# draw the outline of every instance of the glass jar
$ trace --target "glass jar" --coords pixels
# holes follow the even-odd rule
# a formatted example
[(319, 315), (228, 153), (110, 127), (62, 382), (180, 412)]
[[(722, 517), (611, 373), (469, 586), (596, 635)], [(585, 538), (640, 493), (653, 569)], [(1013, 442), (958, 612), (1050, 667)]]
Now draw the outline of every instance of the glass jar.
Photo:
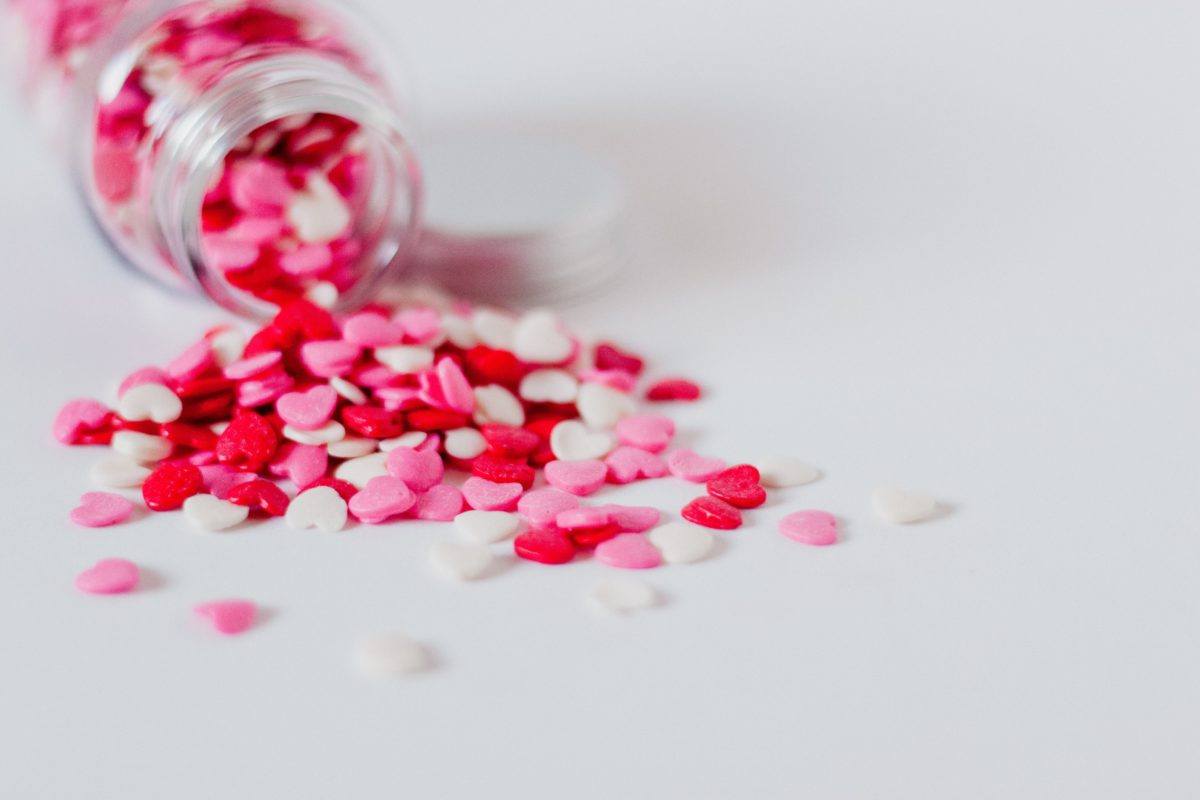
[(162, 281), (198, 290), (234, 312), (258, 316), (272, 313), (279, 304), (303, 296), (325, 305), (352, 307), (372, 296), (392, 271), (405, 262), (418, 236), (422, 183), (406, 119), (379, 45), (343, 10), (315, 0), (8, 0), (17, 40), (21, 81), (34, 109), (72, 155), (78, 184), (101, 230), (129, 264)]

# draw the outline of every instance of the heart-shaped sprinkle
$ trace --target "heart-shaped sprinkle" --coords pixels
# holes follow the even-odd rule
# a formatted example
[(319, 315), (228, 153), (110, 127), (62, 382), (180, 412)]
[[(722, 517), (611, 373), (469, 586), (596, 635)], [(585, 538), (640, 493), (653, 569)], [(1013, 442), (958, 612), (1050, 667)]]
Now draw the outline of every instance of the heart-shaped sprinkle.
[(937, 500), (931, 496), (923, 493), (892, 487), (882, 487), (875, 490), (871, 495), (872, 504), (877, 514), (885, 521), (898, 524), (907, 524), (925, 520), (934, 515), (937, 509)]
[(338, 393), (330, 385), (319, 385), (302, 392), (288, 392), (279, 397), (275, 406), (280, 418), (288, 425), (296, 429), (306, 431), (315, 431), (330, 421), (338, 401)]
[(652, 414), (643, 414), (625, 417), (617, 422), (615, 430), (620, 443), (654, 453), (660, 452), (668, 446), (675, 434), (675, 425), (672, 420), (664, 416)]
[(721, 472), (726, 466), (725, 462), (718, 458), (709, 458), (701, 456), (688, 449), (678, 449), (669, 454), (666, 459), (668, 468), (672, 475), (692, 482), (701, 483), (706, 482)]
[(429, 553), (430, 562), (436, 571), (451, 579), (463, 581), (476, 579), (487, 571), (492, 561), (491, 550), (484, 544), (447, 541), (437, 541), (431, 547)]
[(403, 375), (416, 374), (433, 366), (434, 360), (434, 351), (428, 347), (409, 345), (396, 345), (374, 349), (375, 359), (396, 373)]
[(362, 405), (368, 403), (368, 397), (357, 385), (341, 377), (335, 376), (329, 379), (329, 384), (338, 394), (342, 398), (355, 405)]
[(481, 432), (474, 428), (460, 428), (445, 432), (445, 452), (452, 457), (463, 460), (470, 460), (484, 453), (489, 445)]
[(171, 384), (173, 380), (164, 370), (153, 366), (147, 366), (134, 371), (124, 378), (119, 385), (117, 391), (118, 397), (136, 386), (148, 383), (155, 383), (167, 386)]
[(444, 465), (442, 459), (436, 452), (422, 451), (404, 447), (399, 447), (390, 451), (386, 457), (386, 469), (389, 474), (402, 480), (415, 492), (422, 492), (441, 482), (444, 474)]
[(520, 483), (497, 483), (476, 477), (466, 479), (462, 487), (462, 492), (466, 502), (472, 509), (493, 511), (495, 510), (506, 511), (514, 508), (524, 489)]
[(658, 567), (662, 562), (662, 556), (643, 534), (623, 533), (599, 544), (594, 552), (596, 560), (609, 566), (626, 569), (644, 569)]
[(289, 425), (285, 425), (282, 432), (284, 437), (296, 443), (310, 445), (322, 445), (342, 440), (345, 436), (346, 430), (342, 423), (335, 420), (330, 420), (318, 428), (311, 430), (303, 430)]
[(589, 460), (569, 461), (558, 460), (547, 463), (544, 468), (544, 477), (551, 486), (577, 496), (584, 496), (592, 494), (604, 485), (607, 476), (608, 468), (603, 461), (593, 459)]
[(524, 409), (519, 399), (503, 386), (492, 384), (476, 387), (474, 391), (475, 402), (474, 421), (479, 425), (495, 424), (519, 427), (525, 424)]
[(600, 383), (585, 383), (579, 387), (576, 406), (584, 423), (593, 428), (603, 430), (610, 430), (624, 417), (633, 413), (634, 405), (631, 397), (627, 394)]
[(229, 529), (245, 521), (249, 513), (248, 507), (217, 498), (209, 494), (196, 494), (186, 499), (182, 507), (183, 513), (190, 523), (201, 530), (218, 531)]
[(251, 408), (271, 403), (295, 385), (294, 379), (282, 372), (266, 374), (257, 378), (240, 382), (237, 386), (237, 397), (238, 405), (244, 408)]
[(305, 445), (295, 444), (281, 449), (277, 457), (270, 465), (270, 470), (273, 474), (289, 478), (297, 487), (306, 488), (324, 476), (328, 465), (328, 456), (326, 448), (318, 445)]
[(474, 389), (455, 360), (445, 356), (437, 364), (435, 370), (422, 372), (418, 377), (420, 389), (419, 395), (422, 400), (435, 408), (442, 408), (465, 414), (473, 413), (476, 404)]
[(604, 370), (620, 370), (637, 377), (644, 369), (644, 360), (637, 356), (620, 350), (614, 345), (607, 343), (601, 343), (596, 346), (594, 354), (594, 362), (597, 369)]
[[(239, 483), (229, 489), (227, 496), (223, 498), (234, 504), (247, 507), (251, 512), (266, 516), (282, 516), (286, 513), (290, 500), (286, 493), (271, 481), (250, 476), (251, 480)], [(221, 497), (215, 492), (214, 496)]]
[(93, 399), (76, 399), (65, 404), (56, 415), (52, 428), (53, 436), (62, 444), (73, 444), (79, 441), (80, 437), (102, 428), (108, 423), (111, 413), (104, 405)]
[(78, 574), (75, 579), (75, 585), (78, 590), (91, 594), (115, 594), (128, 592), (135, 588), (139, 579), (139, 569), (134, 563), (124, 559), (113, 558), (100, 560), (90, 568)]
[(646, 534), (647, 538), (661, 553), (665, 561), (670, 564), (681, 563), (692, 563), (703, 559), (710, 554), (716, 543), (715, 536), (707, 530), (696, 526), (682, 523), (668, 523), (651, 530)]
[(357, 646), (356, 659), (359, 669), (368, 676), (375, 678), (386, 678), (402, 676), (421, 672), (431, 668), (431, 658), (427, 648), (402, 633), (383, 633), (371, 636), (361, 641)]
[(362, 347), (369, 348), (382, 347), (402, 343), (405, 332), (403, 326), (378, 313), (372, 312), (362, 312), (351, 316), (346, 320), (342, 328), (342, 335), (345, 340)]
[(539, 528), (553, 525), (558, 514), (564, 511), (580, 507), (580, 502), (575, 496), (554, 488), (540, 488), (525, 493), (518, 502), (517, 511), (532, 527)]
[(607, 504), (594, 507), (599, 511), (606, 513), (622, 532), (644, 532), (658, 524), (661, 517), (660, 511), (652, 507), (630, 506), (614, 504)]
[(556, 529), (534, 529), (521, 534), (514, 539), (514, 551), (519, 558), (546, 564), (561, 564), (569, 562), (574, 558), (576, 547), (569, 537)]
[(578, 461), (604, 458), (615, 447), (615, 438), (609, 431), (593, 431), (577, 420), (565, 420), (555, 425), (550, 434), (550, 448), (557, 459), (565, 461)]
[(668, 474), (667, 464), (659, 455), (631, 446), (621, 446), (612, 451), (604, 460), (608, 471), (607, 478), (610, 482), (617, 484), (626, 484), (639, 479), (648, 478), (660, 478)]
[(344, 527), (347, 520), (347, 503), (336, 490), (328, 486), (317, 486), (300, 493), (289, 504), (285, 517), (286, 524), (293, 529), (301, 530), (309, 528), (316, 528), (324, 532), (338, 532)]
[(124, 456), (115, 455), (100, 461), (93, 465), (90, 471), (90, 478), (95, 484), (109, 488), (139, 488), (152, 471), (148, 468)]
[(380, 452), (348, 460), (339, 465), (334, 472), (334, 478), (348, 482), (360, 490), (373, 478), (388, 474), (386, 464), (388, 453)]
[(740, 527), (742, 523), (742, 516), (738, 509), (724, 501), (710, 496), (703, 496), (693, 500), (682, 509), (681, 515), (686, 520), (705, 527), (723, 530), (731, 530)]
[(650, 585), (640, 580), (622, 576), (606, 578), (595, 585), (588, 595), (588, 600), (594, 609), (609, 614), (628, 614), (656, 606), (660, 601), (657, 591)]
[(443, 328), (441, 315), (434, 308), (418, 307), (402, 309), (394, 315), (393, 321), (401, 325), (406, 336), (415, 342), (430, 344), (442, 334)]
[(379, 442), (379, 448), (382, 452), (386, 453), (399, 447), (408, 447), (414, 449), (425, 449), (422, 445), (430, 438), (430, 434), (423, 431), (411, 431), (394, 438), (384, 439)]
[(783, 456), (770, 456), (754, 462), (760, 473), (762, 486), (773, 488), (783, 488), (803, 485), (814, 481), (820, 477), (819, 471), (813, 466), (794, 458)]
[(760, 477), (758, 470), (750, 464), (741, 464), (727, 468), (709, 480), (706, 487), (709, 494), (738, 508), (746, 509), (760, 507), (766, 500), (766, 492), (759, 483)]
[(180, 462), (168, 462), (158, 466), (144, 482), (141, 489), (144, 502), (150, 510), (160, 512), (178, 509), (188, 497), (201, 492), (204, 488), (204, 480), (200, 469), (190, 463)]
[(555, 517), (555, 525), (562, 530), (570, 531), (603, 527), (611, 523), (611, 517), (606, 511), (593, 507), (580, 507), (562, 511)]
[(419, 496), (412, 512), (416, 518), (424, 520), (441, 521), (449, 521), (454, 519), (462, 510), (464, 502), (461, 491), (456, 487), (446, 484), (440, 484), (432, 487)]
[(636, 386), (637, 380), (635, 376), (630, 373), (617, 369), (603, 370), (599, 369), (581, 370), (578, 377), (581, 382), (588, 382), (599, 383), (622, 392), (632, 392)]
[(117, 405), (118, 413), (126, 420), (134, 421), (149, 420), (159, 424), (171, 422), (178, 419), (183, 409), (182, 401), (175, 392), (163, 385), (156, 383), (144, 383), (127, 390), (120, 398)]
[(788, 514), (779, 521), (779, 532), (792, 540), (805, 544), (820, 546), (833, 545), (838, 539), (837, 521), (833, 515), (821, 510), (803, 510)]
[(521, 398), (527, 402), (569, 404), (575, 401), (579, 387), (578, 380), (567, 371), (560, 369), (540, 369), (528, 373), (521, 381), (518, 392)]
[(501, 511), (467, 510), (454, 517), (454, 524), (457, 530), (470, 540), (479, 543), (488, 544), (498, 542), (513, 536), (520, 527), (520, 520), (516, 515)]
[(207, 339), (201, 339), (186, 349), (178, 356), (166, 365), (165, 371), (173, 378), (180, 382), (187, 382), (195, 379), (216, 366), (211, 345)]
[(253, 601), (238, 599), (227, 599), (198, 604), (193, 608), (194, 613), (208, 620), (214, 629), (223, 635), (235, 635), (244, 632), (253, 625), (257, 616), (257, 606)]
[(106, 527), (126, 521), (132, 515), (134, 508), (133, 502), (122, 496), (106, 492), (87, 492), (82, 495), (78, 506), (71, 510), (69, 517), (75, 524), (86, 527)]
[(652, 402), (683, 401), (689, 402), (697, 400), (701, 397), (701, 390), (699, 386), (690, 380), (676, 378), (660, 380), (648, 388), (645, 395), (646, 399)]
[(416, 495), (404, 480), (389, 475), (372, 478), (367, 485), (351, 498), (348, 505), (349, 512), (362, 522), (370, 524), (379, 524), (392, 517), (402, 514), (410, 509), (416, 502)]
[(173, 450), (173, 444), (168, 440), (158, 436), (131, 430), (119, 430), (112, 435), (111, 444), (112, 449), (118, 453), (140, 463), (153, 463), (167, 458)]
[(530, 364), (559, 364), (569, 359), (575, 350), (575, 343), (563, 330), (558, 320), (552, 313), (545, 311), (533, 311), (522, 316), (513, 330), (512, 351), (520, 360)]
[(311, 341), (301, 345), (300, 358), (305, 367), (314, 375), (325, 378), (345, 375), (350, 372), (359, 357), (361, 350), (357, 345), (346, 341), (331, 340), (327, 341)]
[(282, 352), (275, 350), (271, 350), (234, 362), (225, 367), (223, 371), (224, 376), (231, 380), (244, 380), (256, 377), (274, 369), (282, 363)]
[(246, 339), (243, 333), (235, 327), (221, 326), (210, 331), (207, 335), (215, 363), (219, 368), (224, 368), (241, 358), (246, 345)]
[(366, 438), (348, 437), (336, 442), (331, 442), (325, 448), (329, 457), (348, 459), (361, 457), (375, 452), (377, 448), (377, 440)]
[(454, 313), (446, 313), (441, 316), (441, 329), (450, 343), (463, 350), (473, 349), (478, 343), (478, 339), (471, 321), (460, 314)]

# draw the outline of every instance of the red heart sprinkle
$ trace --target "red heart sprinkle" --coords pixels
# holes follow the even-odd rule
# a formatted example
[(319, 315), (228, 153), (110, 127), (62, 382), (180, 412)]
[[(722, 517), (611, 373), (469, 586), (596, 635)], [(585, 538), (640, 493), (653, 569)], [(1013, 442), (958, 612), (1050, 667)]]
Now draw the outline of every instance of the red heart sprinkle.
[(723, 530), (730, 530), (738, 528), (742, 523), (742, 516), (738, 509), (722, 500), (709, 496), (703, 496), (694, 499), (681, 510), (681, 517), (700, 526)]
[(636, 376), (640, 375), (644, 367), (644, 360), (636, 356), (620, 350), (614, 345), (607, 343), (602, 343), (596, 346), (594, 361), (596, 368), (602, 370), (610, 370), (615, 369), (624, 371)]
[(577, 548), (566, 535), (556, 529), (547, 530), (531, 530), (517, 536), (514, 541), (514, 551), (518, 557), (545, 564), (560, 564), (570, 562), (574, 557)]
[(477, 476), (496, 483), (519, 483), (527, 490), (531, 488), (536, 476), (536, 471), (522, 459), (510, 459), (485, 452), (471, 461), (471, 472)]
[(766, 492), (760, 484), (760, 473), (754, 466), (747, 464), (740, 464), (728, 468), (708, 481), (706, 487), (709, 494), (715, 498), (725, 501), (735, 507), (744, 509), (755, 508), (762, 505), (766, 499)]
[(277, 430), (263, 417), (251, 411), (240, 410), (219, 438), (216, 445), (216, 454), (220, 462), (258, 472), (274, 456), (279, 444), (279, 436)]
[(398, 411), (389, 411), (378, 407), (362, 405), (345, 406), (340, 413), (341, 419), (346, 428), (354, 433), (367, 438), (384, 439), (397, 437), (405, 432), (404, 415)]
[(693, 382), (685, 379), (665, 379), (654, 384), (646, 391), (646, 399), (653, 402), (676, 401), (694, 401), (700, 398), (701, 394), (700, 387)]
[(183, 462), (167, 462), (159, 465), (145, 480), (142, 487), (142, 493), (146, 506), (153, 511), (167, 511), (180, 508), (186, 499), (203, 491), (204, 486), (202, 474), (196, 466)]
[(257, 479), (239, 484), (230, 489), (225, 499), (234, 504), (250, 507), (255, 512), (268, 516), (284, 516), (290, 501), (286, 493), (272, 482), (264, 479)]

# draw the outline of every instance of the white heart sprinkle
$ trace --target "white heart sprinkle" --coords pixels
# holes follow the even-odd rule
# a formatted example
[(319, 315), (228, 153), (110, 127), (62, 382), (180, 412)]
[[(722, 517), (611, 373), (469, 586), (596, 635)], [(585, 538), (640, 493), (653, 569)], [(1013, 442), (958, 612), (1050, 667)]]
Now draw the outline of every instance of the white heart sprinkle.
[(615, 436), (607, 431), (593, 431), (577, 420), (566, 420), (558, 423), (552, 430), (550, 437), (550, 447), (556, 458), (565, 461), (575, 461), (600, 459), (612, 451), (616, 444)]
[(210, 345), (216, 365), (223, 369), (230, 364), (235, 362), (241, 358), (245, 347), (246, 341), (245, 335), (239, 330), (235, 328), (227, 328), (214, 335), (210, 339)]
[(151, 473), (150, 469), (124, 456), (115, 455), (97, 462), (91, 467), (90, 477), (93, 483), (108, 488), (132, 488), (139, 487)]
[(542, 310), (527, 313), (518, 322), (513, 333), (513, 352), (522, 361), (533, 364), (554, 364), (563, 362), (570, 357), (574, 346), (573, 341), (563, 330), (556, 316), (550, 312)]
[(468, 510), (457, 515), (454, 519), (454, 525), (462, 534), (476, 543), (487, 544), (498, 542), (513, 536), (520, 527), (520, 518), (516, 515), (508, 512), (496, 511)]
[(626, 614), (655, 606), (659, 601), (658, 593), (653, 587), (643, 581), (633, 578), (620, 576), (607, 578), (595, 585), (587, 597), (595, 609), (608, 613)]
[(337, 491), (328, 486), (318, 486), (304, 491), (292, 499), (285, 514), (285, 522), (289, 527), (299, 530), (315, 528), (324, 532), (338, 532), (344, 527), (347, 520), (347, 505)]
[(488, 446), (487, 442), (483, 435), (475, 428), (461, 428), (445, 432), (444, 446), (446, 453), (455, 458), (467, 460), (474, 458), (487, 450)]
[(297, 238), (306, 243), (324, 243), (329, 242), (341, 235), (349, 228), (353, 220), (350, 210), (335, 188), (320, 172), (310, 172), (304, 191), (296, 192), (289, 202), (285, 213), (288, 221), (295, 230)]
[(491, 550), (485, 544), (447, 541), (437, 541), (431, 547), (429, 553), (430, 562), (437, 571), (449, 578), (463, 581), (476, 579), (486, 572), (492, 561)]
[(305, 292), (305, 298), (319, 307), (327, 309), (331, 309), (336, 304), (339, 297), (339, 292), (337, 288), (333, 283), (326, 281), (319, 281), (312, 284)]
[(334, 470), (334, 478), (348, 482), (359, 489), (363, 489), (372, 478), (387, 475), (386, 464), (387, 455), (384, 451), (346, 460)]
[(576, 402), (576, 406), (583, 421), (591, 427), (605, 430), (613, 428), (620, 419), (634, 412), (634, 404), (632, 398), (624, 393), (600, 383), (589, 383), (580, 385)]
[(347, 437), (339, 441), (328, 443), (327, 448), (328, 455), (337, 458), (351, 459), (369, 455), (377, 450), (377, 441), (369, 438)]
[(461, 315), (450, 313), (442, 315), (442, 328), (448, 340), (455, 346), (465, 350), (475, 347), (478, 341), (475, 331), (470, 321)]
[(163, 459), (170, 455), (173, 449), (172, 442), (161, 437), (136, 431), (122, 430), (114, 433), (110, 442), (111, 449), (140, 463), (152, 463)]
[(877, 514), (886, 521), (899, 524), (913, 523), (927, 519), (935, 513), (938, 502), (931, 496), (925, 494), (892, 487), (882, 487), (875, 490), (871, 495), (872, 504)]
[(504, 387), (495, 384), (476, 387), (474, 391), (476, 403), (474, 420), (478, 425), (497, 424), (519, 427), (525, 423), (525, 414), (520, 400)]
[(285, 425), (282, 432), (284, 437), (299, 444), (314, 445), (327, 444), (342, 440), (346, 433), (344, 426), (336, 420), (331, 420), (316, 430), (302, 430), (289, 425)]
[(198, 528), (209, 531), (218, 531), (225, 530), (245, 521), (249, 513), (249, 508), (226, 501), (209, 494), (198, 494), (187, 498), (183, 503), (182, 510), (188, 521)]
[(471, 320), (474, 332), (480, 341), (487, 346), (495, 349), (512, 350), (515, 322), (510, 316), (491, 309), (481, 308), (474, 312)]
[(401, 676), (424, 671), (432, 665), (429, 653), (425, 647), (402, 633), (394, 632), (373, 635), (359, 642), (356, 652), (356, 660), (360, 669), (370, 677), (383, 678)]
[(578, 381), (569, 372), (559, 369), (541, 369), (530, 372), (521, 380), (519, 387), (519, 394), (522, 399), (531, 402), (544, 402), (564, 404), (575, 402), (579, 388)]
[(432, 367), (434, 362), (434, 351), (427, 347), (412, 345), (392, 345), (384, 347), (375, 348), (374, 353), (376, 360), (395, 372), (401, 374), (412, 374), (421, 372)]
[(415, 449), (425, 442), (428, 437), (428, 433), (421, 431), (410, 431), (391, 439), (384, 439), (379, 442), (379, 449), (385, 453), (390, 451), (399, 447), (407, 447)]
[(182, 412), (182, 401), (172, 390), (158, 383), (143, 383), (130, 388), (118, 399), (117, 410), (121, 417), (131, 421), (150, 420), (160, 424), (175, 421)]
[(357, 386), (344, 378), (334, 376), (329, 382), (331, 387), (343, 398), (353, 404), (358, 405), (367, 403), (368, 399), (365, 393)]
[(780, 456), (770, 456), (758, 460), (752, 463), (760, 471), (760, 482), (764, 487), (773, 488), (782, 488), (803, 485), (817, 480), (820, 476), (819, 471), (813, 466), (792, 457)]
[(715, 545), (716, 539), (711, 532), (700, 527), (685, 523), (673, 522), (662, 525), (651, 530), (646, 534), (648, 539), (660, 552), (667, 563), (692, 563), (703, 559), (709, 555)]

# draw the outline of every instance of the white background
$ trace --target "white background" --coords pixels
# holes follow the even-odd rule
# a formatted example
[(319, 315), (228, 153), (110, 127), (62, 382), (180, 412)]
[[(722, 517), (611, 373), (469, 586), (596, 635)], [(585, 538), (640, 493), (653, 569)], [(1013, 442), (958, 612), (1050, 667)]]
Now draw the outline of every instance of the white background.
[[(0, 596), (0, 796), (8, 798), (335, 798), (491, 796), (541, 798), (1158, 798), (1196, 795), (1200, 686), (1197, 495), (1198, 217), (1197, 13), (1193, 2), (613, 2), (373, 3), (376, 16), (399, 36), (420, 90), (428, 135), (479, 127), (560, 135), (611, 159), (630, 185), (637, 269), (613, 294), (569, 311), (569, 321), (646, 353), (655, 370), (698, 377), (710, 397), (677, 417), (695, 447), (736, 458), (783, 450), (821, 465), (825, 479), (778, 495), (710, 562), (648, 575), (670, 600), (662, 609), (617, 622), (590, 615), (581, 598), (603, 571), (591, 562), (553, 569), (521, 564), (477, 585), (452, 586), (428, 574), (423, 550), (448, 528), (413, 524), (326, 536), (265, 525), (227, 536), (193, 534), (176, 514), (99, 532), (74, 529), (65, 518), (97, 453), (54, 446), (47, 431), (54, 409), (69, 396), (100, 394), (129, 369), (167, 358), (221, 315), (199, 303), (174, 299), (123, 271), (95, 237), (55, 161), (11, 104), (0, 122), (4, 443)], [(361, 633), (402, 628), (437, 649), (439, 669), (418, 679), (382, 684), (357, 677), (349, 661)], [(872, 518), (867, 495), (885, 481), (929, 489), (953, 508), (947, 517), (914, 527), (888, 527)], [(153, 573), (149, 589), (119, 599), (80, 596), (70, 585), (75, 572), (105, 556), (131, 557)], [(193, 602), (230, 595), (253, 597), (271, 610), (265, 624), (239, 639), (219, 639), (190, 618)], [(845, 542), (824, 550), (800, 547), (774, 532), (780, 515), (804, 507), (828, 508), (843, 519)], [(611, 495), (677, 509), (693, 492), (662, 481)]]

